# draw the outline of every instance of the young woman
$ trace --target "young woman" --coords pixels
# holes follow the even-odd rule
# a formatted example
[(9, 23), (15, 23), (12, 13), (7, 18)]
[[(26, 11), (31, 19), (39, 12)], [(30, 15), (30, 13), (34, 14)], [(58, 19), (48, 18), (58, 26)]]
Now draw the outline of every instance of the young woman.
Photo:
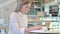
[(32, 30), (38, 30), (42, 28), (40, 26), (36, 26), (28, 28), (27, 27), (28, 22), (28, 18), (26, 14), (29, 12), (30, 8), (32, 2), (27, 0), (28, 1), (22, 2), (23, 3), (19, 4), (19, 7), (14, 11), (16, 12), (14, 12), (10, 15), (10, 19), (9, 28), (9, 34), (27, 34), (24, 32), (28, 32)]

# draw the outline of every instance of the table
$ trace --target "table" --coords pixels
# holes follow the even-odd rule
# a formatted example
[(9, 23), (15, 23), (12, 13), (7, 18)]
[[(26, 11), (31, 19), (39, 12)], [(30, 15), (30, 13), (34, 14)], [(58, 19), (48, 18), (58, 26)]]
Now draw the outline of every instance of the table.
[(60, 34), (60, 31), (49, 31), (37, 30), (33, 30), (35, 31), (30, 31), (30, 34)]

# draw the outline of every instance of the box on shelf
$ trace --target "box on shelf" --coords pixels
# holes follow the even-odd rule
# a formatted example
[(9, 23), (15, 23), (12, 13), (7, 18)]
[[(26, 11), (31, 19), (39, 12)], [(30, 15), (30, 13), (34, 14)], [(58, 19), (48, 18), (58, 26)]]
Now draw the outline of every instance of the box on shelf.
[(44, 4), (48, 3), (50, 1), (48, 0), (44, 0)]
[(54, 1), (56, 0), (43, 0), (44, 4), (46, 4)]
[(37, 15), (41, 17), (44, 16), (44, 12), (37, 12)]

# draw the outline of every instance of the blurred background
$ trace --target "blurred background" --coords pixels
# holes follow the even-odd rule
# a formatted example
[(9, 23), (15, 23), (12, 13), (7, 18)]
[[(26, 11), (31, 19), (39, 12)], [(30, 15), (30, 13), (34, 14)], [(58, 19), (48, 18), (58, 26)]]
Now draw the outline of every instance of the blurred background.
[[(30, 8), (30, 12), (27, 14), (29, 19), (28, 22), (28, 27), (31, 27), (37, 25), (45, 26), (49, 28), (50, 28), (51, 32), (52, 30), (55, 31), (60, 31), (60, 0), (32, 0), (32, 4)], [(17, 0), (0, 0), (0, 34), (7, 34), (9, 29), (8, 30), (9, 26), (8, 28), (9, 24), (9, 17), (12, 12), (14, 12), (15, 9), (17, 5)]]

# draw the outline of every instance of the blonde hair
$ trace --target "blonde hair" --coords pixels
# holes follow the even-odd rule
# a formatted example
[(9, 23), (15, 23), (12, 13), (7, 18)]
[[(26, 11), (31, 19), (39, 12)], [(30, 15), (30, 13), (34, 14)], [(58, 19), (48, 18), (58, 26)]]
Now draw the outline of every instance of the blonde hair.
[(19, 12), (21, 8), (23, 5), (26, 5), (33, 2), (30, 1), (28, 0), (25, 1), (21, 0), (22, 1), (18, 0), (17, 1), (17, 6), (15, 10), (15, 12)]

